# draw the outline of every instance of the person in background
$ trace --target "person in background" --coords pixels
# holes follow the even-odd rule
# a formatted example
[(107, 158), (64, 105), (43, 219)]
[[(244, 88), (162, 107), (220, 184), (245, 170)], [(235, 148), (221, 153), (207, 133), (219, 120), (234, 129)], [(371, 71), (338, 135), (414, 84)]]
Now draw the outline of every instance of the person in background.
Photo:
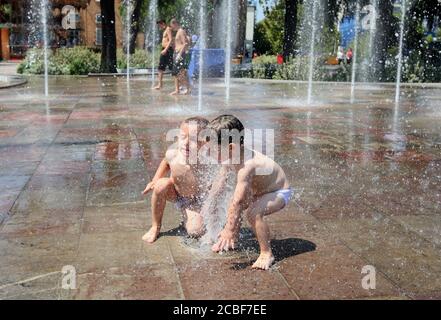
[(346, 55), (346, 60), (348, 65), (350, 65), (352, 62), (353, 56), (353, 52), (352, 48), (349, 48)]
[(162, 49), (158, 69), (158, 85), (153, 88), (156, 90), (161, 90), (163, 85), (163, 77), (165, 70), (166, 72), (167, 66), (171, 71), (173, 68), (173, 62), (174, 44), (172, 30), (170, 26), (168, 26), (164, 20), (158, 20), (157, 24), (163, 32), (162, 43)]
[(342, 47), (340, 47), (338, 48), (337, 57), (338, 65), (342, 65), (340, 64), (344, 63), (345, 57), (344, 51)]
[(182, 90), (183, 94), (189, 95), (191, 92), (191, 87), (188, 78), (188, 52), (190, 44), (190, 39), (186, 31), (182, 28), (180, 24), (176, 19), (172, 19), (170, 25), (172, 29), (176, 34), (174, 43), (175, 45), (175, 50), (173, 60), (174, 62), (173, 67), (172, 74), (175, 78), (175, 91), (172, 92), (171, 95), (179, 95), (181, 92), (181, 87), (185, 87), (187, 89), (183, 91)]

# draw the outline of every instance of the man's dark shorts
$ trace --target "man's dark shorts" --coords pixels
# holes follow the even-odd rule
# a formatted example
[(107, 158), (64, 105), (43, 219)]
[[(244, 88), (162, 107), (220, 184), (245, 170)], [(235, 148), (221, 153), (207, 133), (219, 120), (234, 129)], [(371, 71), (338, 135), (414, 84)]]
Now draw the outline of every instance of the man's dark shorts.
[(173, 70), (173, 56), (174, 52), (173, 48), (169, 48), (169, 49), (165, 55), (160, 55), (158, 70), (162, 71), (166, 71), (167, 67), (168, 68), (171, 70)]
[(179, 58), (179, 54), (175, 52), (173, 60), (174, 60), (172, 74), (173, 76), (177, 76), (183, 70), (189, 69), (188, 68), (189, 62), (187, 53), (183, 53)]

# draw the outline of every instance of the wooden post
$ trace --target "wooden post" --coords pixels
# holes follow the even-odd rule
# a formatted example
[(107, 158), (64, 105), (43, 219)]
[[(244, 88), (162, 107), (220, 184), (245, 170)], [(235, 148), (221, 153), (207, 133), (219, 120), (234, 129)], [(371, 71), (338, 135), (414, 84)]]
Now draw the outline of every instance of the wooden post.
[(10, 54), (9, 35), (9, 28), (2, 28), (1, 31), (1, 55), (3, 60), (10, 60), (11, 56)]

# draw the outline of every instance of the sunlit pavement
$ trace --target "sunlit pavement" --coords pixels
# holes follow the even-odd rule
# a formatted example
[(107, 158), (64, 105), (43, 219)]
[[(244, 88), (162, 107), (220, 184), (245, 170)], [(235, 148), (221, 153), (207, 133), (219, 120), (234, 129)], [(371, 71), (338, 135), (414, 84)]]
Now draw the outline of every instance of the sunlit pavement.
[[(128, 89), (125, 78), (51, 78), (49, 100), (42, 96), (42, 80), (32, 78), (26, 87), (0, 90), (0, 299), (288, 299), (441, 298), (441, 88), (404, 88), (402, 103), (394, 105), (394, 86), (369, 85), (357, 87), (355, 104), (349, 104), (350, 87), (345, 84), (316, 85), (314, 105), (305, 105), (305, 84), (233, 81), (231, 100), (226, 103), (222, 81), (206, 81), (202, 111), (198, 111), (196, 91), (192, 96), (175, 98), (167, 95), (172, 89), (170, 81), (163, 93), (153, 92), (147, 78), (133, 78)], [(172, 205), (167, 206), (162, 237), (152, 246), (140, 241), (150, 222), (150, 197), (143, 198), (140, 193), (153, 174), (166, 148), (165, 133), (190, 115), (203, 115), (210, 119), (222, 113), (233, 113), (249, 128), (275, 129), (275, 157), (287, 172), (293, 186), (304, 192), (282, 212), (269, 217), (277, 262), (270, 272), (251, 271), (250, 265), (256, 257), (256, 242), (245, 229), (242, 248), (236, 253), (217, 255), (200, 249), (193, 243), (187, 241), (179, 228), (180, 216)], [(61, 269), (70, 264), (76, 269), (76, 290), (63, 289)], [(370, 265), (376, 268), (376, 289), (364, 289), (362, 269)]]

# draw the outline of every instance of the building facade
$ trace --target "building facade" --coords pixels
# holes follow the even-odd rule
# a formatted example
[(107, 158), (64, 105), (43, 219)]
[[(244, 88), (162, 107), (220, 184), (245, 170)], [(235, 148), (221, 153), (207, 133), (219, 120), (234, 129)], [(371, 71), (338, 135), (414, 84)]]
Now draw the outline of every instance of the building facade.
[[(100, 0), (52, 0), (51, 2), (48, 18), (49, 42), (52, 49), (67, 47), (71, 47), (79, 45), (99, 49), (102, 41), (100, 6)], [(34, 47), (39, 46), (42, 41), (42, 34), (40, 26), (40, 15), (39, 0), (2, 0), (0, 3), (0, 26), (1, 58), (5, 60), (23, 57), (28, 49)], [(120, 14), (120, 10), (123, 0), (115, 0), (115, 24), (117, 39), (117, 45), (120, 49), (123, 45), (124, 24)], [(138, 35), (137, 46), (142, 47), (144, 37), (142, 33)]]

